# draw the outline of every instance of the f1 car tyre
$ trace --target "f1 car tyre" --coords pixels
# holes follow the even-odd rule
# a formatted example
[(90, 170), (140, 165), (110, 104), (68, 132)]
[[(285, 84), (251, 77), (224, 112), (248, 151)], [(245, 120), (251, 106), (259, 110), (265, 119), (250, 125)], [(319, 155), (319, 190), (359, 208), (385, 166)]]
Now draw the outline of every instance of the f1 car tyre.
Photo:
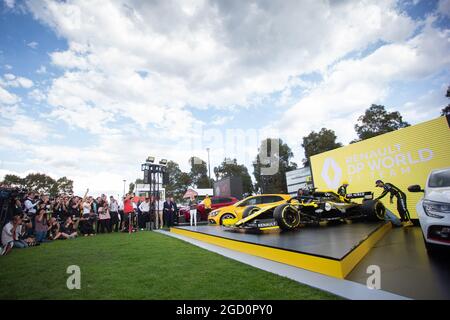
[(361, 209), (361, 213), (365, 216), (372, 220), (380, 220), (384, 221), (385, 219), (386, 209), (383, 203), (377, 200), (367, 200), (362, 202)]
[(297, 228), (300, 224), (300, 212), (294, 207), (287, 203), (277, 206), (274, 211), (274, 217), (277, 222), (280, 229), (285, 230), (291, 230)]
[(225, 213), (225, 215), (224, 213), (220, 219), (220, 224), (223, 225), (223, 220), (226, 219), (233, 219), (236, 217), (233, 214), (229, 213)]
[(249, 206), (243, 211), (242, 218), (245, 218), (257, 211), (260, 209), (256, 206)]

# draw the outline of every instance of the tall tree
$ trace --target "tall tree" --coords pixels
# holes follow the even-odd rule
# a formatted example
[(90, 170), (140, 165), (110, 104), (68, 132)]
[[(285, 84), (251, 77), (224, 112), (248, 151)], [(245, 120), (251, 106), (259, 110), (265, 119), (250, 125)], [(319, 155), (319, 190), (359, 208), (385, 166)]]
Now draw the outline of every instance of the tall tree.
[(237, 164), (237, 160), (235, 159), (232, 160), (226, 157), (223, 162), (219, 166), (214, 168), (214, 172), (217, 179), (225, 178), (226, 177), (237, 176), (241, 177), (243, 186), (243, 193), (247, 193), (249, 194), (253, 193), (253, 184), (250, 175), (246, 166), (242, 164), (242, 165)]
[(181, 201), (183, 196), (187, 189), (192, 183), (190, 176), (188, 173), (182, 171), (177, 163), (173, 161), (169, 161), (167, 164), (168, 183), (165, 186), (166, 194), (174, 197), (177, 201)]
[(56, 184), (56, 181), (51, 177), (44, 174), (38, 173), (32, 173), (30, 174), (29, 174), (25, 177), (25, 181), (26, 187), (37, 192), (48, 193), (54, 196), (57, 191), (57, 190), (54, 185)]
[[(447, 106), (442, 109), (441, 115), (446, 116), (450, 116), (450, 104), (447, 105)], [(447, 89), (446, 96), (448, 98), (450, 98), (450, 85)]]
[[(261, 145), (258, 151), (258, 154), (253, 164), (254, 169), (253, 173), (256, 181), (255, 186), (255, 191), (259, 191), (265, 193), (286, 193), (287, 191), (286, 177), (285, 173), (288, 171), (293, 170), (297, 168), (297, 164), (291, 161), (293, 154), (291, 148), (280, 139), (275, 139), (267, 138), (261, 142)], [(263, 174), (262, 170), (263, 168), (276, 167), (278, 164), (278, 170), (272, 174)], [(278, 148), (273, 148), (273, 146), (278, 146)], [(264, 155), (264, 150), (268, 152)]]
[(68, 194), (73, 193), (73, 181), (64, 176), (56, 180), (56, 189), (58, 194), (62, 194), (63, 193)]
[(409, 126), (409, 123), (405, 122), (399, 112), (387, 112), (384, 106), (372, 104), (370, 108), (365, 111), (365, 113), (358, 118), (358, 122), (355, 126), (355, 130), (360, 140), (368, 139), (382, 134), (400, 129)]
[(305, 158), (302, 163), (306, 166), (310, 166), (310, 157), (317, 154), (338, 148), (342, 146), (342, 144), (336, 141), (337, 137), (334, 131), (326, 128), (322, 128), (318, 133), (313, 131), (308, 135), (303, 138), (302, 147), (304, 148)]
[(133, 182), (132, 181), (129, 185), (129, 189), (128, 193), (130, 193), (130, 194), (134, 192), (135, 188), (135, 183)]
[(16, 175), (11, 174), (7, 174), (6, 176), (5, 174), (4, 180), (0, 183), (3, 185), (13, 187), (21, 188), (25, 188), (26, 187), (25, 180), (22, 178)]
[(73, 181), (66, 177), (62, 177), (56, 180), (49, 176), (44, 174), (38, 173), (30, 173), (24, 179), (16, 175), (5, 175), (4, 180), (0, 183), (5, 185), (14, 187), (25, 188), (31, 190), (48, 194), (52, 196), (56, 196), (62, 193), (73, 193)]
[(208, 173), (207, 166), (206, 162), (201, 159), (197, 157), (191, 157), (189, 160), (191, 167), (190, 174), (189, 174), (193, 184), (198, 188), (208, 188), (212, 187), (212, 185), (213, 181), (208, 178)]

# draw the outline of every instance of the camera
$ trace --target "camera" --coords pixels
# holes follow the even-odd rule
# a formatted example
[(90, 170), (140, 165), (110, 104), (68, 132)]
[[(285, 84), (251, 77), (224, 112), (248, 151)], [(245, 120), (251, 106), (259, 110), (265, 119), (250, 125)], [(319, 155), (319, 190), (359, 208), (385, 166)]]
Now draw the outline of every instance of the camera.
[(0, 190), (0, 201), (8, 200), (16, 198), (24, 198), (28, 192), (28, 190), (26, 189), (21, 188), (5, 187), (1, 187)]

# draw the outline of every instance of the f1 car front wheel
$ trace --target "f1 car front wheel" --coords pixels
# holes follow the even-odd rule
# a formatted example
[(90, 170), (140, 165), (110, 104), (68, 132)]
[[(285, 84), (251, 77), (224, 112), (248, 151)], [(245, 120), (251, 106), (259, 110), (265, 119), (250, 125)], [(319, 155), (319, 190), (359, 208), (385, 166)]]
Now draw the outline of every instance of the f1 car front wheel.
[(249, 206), (243, 211), (242, 218), (245, 218), (249, 216), (255, 212), (259, 210), (260, 209), (256, 206)]
[(280, 229), (285, 230), (291, 230), (297, 228), (300, 224), (300, 213), (297, 208), (291, 205), (286, 203), (276, 207), (274, 213), (274, 217), (277, 222)]

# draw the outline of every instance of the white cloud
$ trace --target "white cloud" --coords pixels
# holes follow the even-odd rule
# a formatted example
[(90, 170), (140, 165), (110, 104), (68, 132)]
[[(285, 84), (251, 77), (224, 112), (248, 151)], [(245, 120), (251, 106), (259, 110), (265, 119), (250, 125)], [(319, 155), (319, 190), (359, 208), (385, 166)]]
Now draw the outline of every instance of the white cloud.
[(8, 64), (5, 64), (4, 67), (6, 70), (11, 70), (12, 68), (12, 66)]
[(438, 6), (438, 12), (443, 15), (449, 17), (450, 17), (450, 0), (440, 0)]
[(31, 142), (39, 141), (48, 137), (49, 131), (47, 127), (40, 121), (28, 115), (21, 109), (16, 105), (12, 105), (10, 106), (0, 106), (0, 119), (7, 120), (1, 123), (2, 135), (9, 136), (17, 137), (18, 136), (27, 138)]
[(30, 41), (32, 42), (27, 43), (27, 46), (33, 49), (36, 49), (38, 46), (38, 42), (34, 41)]
[(10, 81), (15, 79), (16, 78), (15, 75), (8, 73), (9, 74), (5, 74), (4, 77), (5, 79)]
[(15, 0), (4, 0), (4, 3), (6, 7), (11, 9), (14, 8), (15, 4)]
[[(133, 93), (134, 107), (138, 110), (145, 104), (160, 109), (168, 106), (179, 109), (191, 106), (204, 108), (212, 106), (216, 107), (245, 106), (252, 103), (256, 95), (267, 95), (277, 90), (283, 89), (291, 77), (317, 70), (324, 70), (329, 64), (351, 51), (361, 49), (378, 40), (397, 41), (407, 38), (416, 27), (414, 22), (406, 16), (397, 12), (391, 1), (369, 1), (368, 5), (347, 1), (337, 3), (317, 1), (304, 2), (286, 1), (276, 4), (270, 2), (252, 3), (239, 3), (238, 7), (231, 2), (199, 1), (187, 8), (179, 7), (177, 1), (127, 1), (126, 5), (112, 2), (102, 6), (102, 10), (95, 10), (95, 3), (30, 1), (29, 5), (36, 17), (52, 26), (60, 35), (69, 40), (69, 50), (51, 54), (53, 64), (75, 73), (81, 86), (94, 85), (99, 94), (114, 100), (116, 107), (109, 104), (109, 111), (124, 111), (119, 108)], [(148, 70), (149, 76), (144, 79), (137, 74), (135, 70)], [(99, 79), (93, 84), (89, 81), (94, 76)], [(103, 30), (109, 30), (109, 36), (105, 38)], [(102, 104), (93, 99), (93, 105)]]
[[(411, 39), (404, 42), (390, 44), (380, 47), (371, 54), (363, 58), (343, 60), (332, 67), (325, 73), (323, 82), (311, 91), (298, 102), (288, 109), (280, 121), (275, 125), (287, 138), (289, 143), (298, 145), (299, 139), (313, 130), (317, 131), (324, 127), (335, 130), (340, 141), (346, 144), (356, 137), (354, 126), (358, 118), (371, 104), (376, 103), (384, 104), (386, 98), (390, 93), (390, 85), (397, 81), (407, 82), (426, 78), (444, 70), (448, 70), (450, 66), (450, 32), (437, 30), (431, 26), (434, 20), (430, 19), (424, 28), (423, 32)], [(436, 103), (437, 100), (424, 97), (420, 102), (428, 102), (419, 108), (417, 104), (407, 104), (403, 106), (395, 106), (397, 111), (404, 112), (405, 120), (413, 123), (438, 116), (442, 104)], [(298, 159), (302, 156), (297, 153)], [(312, 121), (300, 121), (304, 119)], [(393, 106), (387, 105), (388, 109)]]
[(20, 98), (14, 94), (8, 91), (0, 86), (0, 108), (2, 104), (6, 104), (9, 105), (18, 103), (20, 100)]
[(37, 89), (33, 89), (32, 91), (28, 93), (28, 95), (29, 97), (37, 102), (40, 102), (45, 100), (46, 98), (46, 96), (44, 92), (41, 91), (43, 90)]
[[(219, 113), (211, 118), (216, 125), (226, 123), (229, 109), (254, 107), (256, 117), (259, 104), (274, 93), (281, 93), (279, 101), (273, 101), (279, 110), (287, 109), (280, 122), (274, 125), (291, 141), (291, 147), (300, 145), (298, 139), (310, 130), (325, 126), (336, 130), (341, 141), (346, 142), (353, 138), (353, 122), (372, 103), (381, 102), (389, 95), (390, 81), (403, 81), (423, 78), (448, 65), (448, 32), (435, 30), (429, 25), (422, 30), (416, 29), (424, 23), (415, 21), (399, 10), (395, 1), (388, 0), (374, 1), (270, 1), (248, 2), (218, 1), (137, 1), (47, 1), (29, 0), (27, 5), (36, 18), (49, 26), (68, 43), (69, 49), (50, 53), (51, 63), (61, 71), (45, 90), (33, 90), (29, 96), (46, 106), (45, 116), (57, 123), (64, 122), (73, 129), (60, 142), (65, 145), (36, 144), (30, 151), (29, 166), (35, 168), (45, 168), (61, 176), (70, 171), (79, 192), (88, 186), (100, 191), (108, 189), (121, 190), (123, 177), (129, 180), (140, 176), (139, 164), (149, 153), (178, 161), (183, 166), (191, 155), (205, 153), (200, 147), (190, 148), (188, 144), (205, 122), (195, 118), (196, 109), (213, 109)], [(91, 133), (81, 147), (71, 146), (72, 133), (82, 130)], [(300, 76), (317, 72), (324, 79), (313, 83), (298, 80)], [(379, 42), (384, 44), (366, 57), (356, 58)], [(300, 88), (305, 89), (299, 101), (292, 92)]]
[(211, 124), (214, 125), (219, 126), (224, 124), (228, 122), (233, 120), (234, 118), (234, 116), (216, 116), (212, 119)]
[(4, 86), (15, 87), (30, 88), (34, 85), (33, 81), (27, 78), (23, 77), (18, 77), (13, 74), (9, 73), (5, 74), (4, 75), (4, 80), (0, 80), (0, 84), (4, 83), (3, 84)]
[(410, 121), (414, 123), (418, 123), (423, 122), (436, 117), (439, 113), (440, 109), (444, 108), (448, 103), (448, 99), (445, 95), (448, 85), (448, 83), (443, 83), (439, 91), (436, 89), (430, 90), (421, 96), (414, 100), (406, 102), (402, 107), (404, 117)]
[(47, 72), (46, 67), (47, 66), (41, 65), (36, 71), (37, 74), (45, 74)]

